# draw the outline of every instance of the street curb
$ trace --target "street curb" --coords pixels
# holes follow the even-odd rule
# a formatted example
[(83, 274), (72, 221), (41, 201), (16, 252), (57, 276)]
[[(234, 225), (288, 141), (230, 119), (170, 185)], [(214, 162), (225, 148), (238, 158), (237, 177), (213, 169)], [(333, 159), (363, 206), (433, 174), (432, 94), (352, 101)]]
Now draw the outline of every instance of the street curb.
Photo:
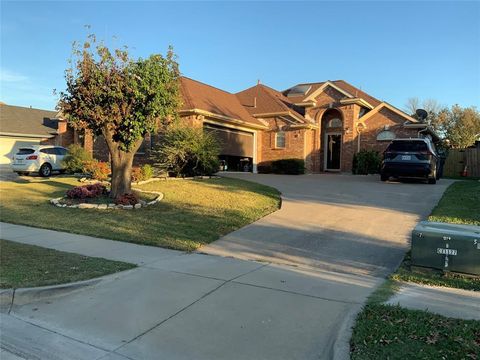
[(362, 310), (365, 304), (359, 304), (350, 310), (346, 318), (342, 323), (338, 332), (337, 338), (334, 342), (333, 347), (333, 353), (332, 360), (350, 360), (350, 342), (357, 316)]
[(74, 291), (82, 289), (86, 287), (95, 285), (102, 281), (102, 278), (96, 278), (77, 282), (42, 287), (22, 288), (15, 289), (13, 299), (12, 306), (19, 305), (19, 306), (27, 304), (32, 302), (44, 300), (45, 299), (70, 293)]
[(75, 291), (91, 286), (95, 285), (105, 280), (112, 275), (118, 275), (114, 273), (106, 276), (70, 283), (47, 286), (26, 288), (8, 289), (4, 289), (0, 291), (0, 304), (1, 312), (8, 312), (15, 306), (21, 306), (30, 303), (68, 294)]

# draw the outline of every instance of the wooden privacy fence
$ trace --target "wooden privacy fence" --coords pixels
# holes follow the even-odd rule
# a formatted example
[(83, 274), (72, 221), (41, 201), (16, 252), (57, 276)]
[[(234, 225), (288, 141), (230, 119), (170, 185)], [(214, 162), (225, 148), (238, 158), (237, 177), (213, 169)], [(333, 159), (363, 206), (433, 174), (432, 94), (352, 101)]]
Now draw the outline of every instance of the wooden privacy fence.
[(457, 149), (450, 149), (444, 165), (443, 176), (460, 176), (464, 170), (466, 164), (467, 168), (468, 177), (480, 177), (480, 149), (478, 146), (477, 148)]

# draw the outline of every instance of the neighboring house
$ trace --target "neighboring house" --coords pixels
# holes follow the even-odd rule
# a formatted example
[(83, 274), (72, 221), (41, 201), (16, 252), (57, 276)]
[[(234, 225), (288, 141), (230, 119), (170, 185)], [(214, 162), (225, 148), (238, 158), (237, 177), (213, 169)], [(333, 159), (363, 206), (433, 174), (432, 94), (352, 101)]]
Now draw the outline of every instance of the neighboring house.
[[(183, 104), (179, 112), (180, 119), (191, 126), (203, 127), (207, 131), (213, 131), (221, 141), (222, 147), (220, 158), (229, 170), (249, 170), (257, 173), (258, 166), (267, 165), (273, 160), (291, 158), (304, 159), (308, 172), (335, 171), (351, 172), (353, 155), (363, 149), (370, 149), (382, 152), (392, 139), (425, 136), (438, 140), (437, 136), (428, 126), (389, 104), (379, 100), (342, 80), (299, 84), (282, 92), (260, 84), (234, 94), (222, 90), (186, 77), (180, 77), (180, 87)], [(135, 163), (147, 161), (149, 153), (157, 140), (156, 136), (147, 135), (141, 148), (136, 157)], [(108, 153), (103, 138), (99, 137), (94, 140), (93, 151), (97, 158), (108, 160)]]
[(73, 142), (74, 134), (73, 130), (67, 128), (67, 124), (65, 120), (57, 118), (57, 112), (9, 105), (0, 103), (0, 165), (3, 166), (10, 164), (12, 158), (18, 148), (26, 146), (45, 144), (67, 146)]

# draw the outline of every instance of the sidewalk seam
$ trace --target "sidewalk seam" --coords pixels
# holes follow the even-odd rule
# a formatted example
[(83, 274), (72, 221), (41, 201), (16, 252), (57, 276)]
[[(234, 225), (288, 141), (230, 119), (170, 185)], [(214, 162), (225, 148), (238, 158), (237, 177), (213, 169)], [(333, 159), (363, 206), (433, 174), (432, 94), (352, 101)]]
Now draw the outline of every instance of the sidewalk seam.
[[(136, 340), (162, 325), (163, 324), (189, 308), (202, 300), (208, 296), (215, 292), (222, 287), (227, 284), (242, 276), (249, 274), (262, 268), (269, 265), (268, 264), (264, 264), (243, 274), (241, 274), (229, 280), (218, 280), (223, 281), (220, 285), (206, 293), (196, 300), (176, 312), (152, 327), (146, 330), (133, 338), (124, 344), (114, 349), (113, 352), (115, 352), (120, 349)], [(120, 353), (122, 356), (124, 355)]]

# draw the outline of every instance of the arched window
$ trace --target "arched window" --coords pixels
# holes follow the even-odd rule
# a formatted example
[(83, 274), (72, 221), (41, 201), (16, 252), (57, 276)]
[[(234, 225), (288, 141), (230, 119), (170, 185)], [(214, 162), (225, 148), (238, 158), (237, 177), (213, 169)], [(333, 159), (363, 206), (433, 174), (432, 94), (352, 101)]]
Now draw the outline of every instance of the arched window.
[(342, 121), (338, 118), (334, 118), (330, 120), (329, 120), (327, 124), (327, 128), (337, 128), (342, 127)]
[(391, 131), (387, 130), (383, 130), (378, 134), (376, 139), (379, 141), (390, 141), (396, 138), (396, 134)]
[(277, 131), (275, 135), (275, 147), (278, 148), (285, 148), (286, 144), (285, 133), (284, 131)]

